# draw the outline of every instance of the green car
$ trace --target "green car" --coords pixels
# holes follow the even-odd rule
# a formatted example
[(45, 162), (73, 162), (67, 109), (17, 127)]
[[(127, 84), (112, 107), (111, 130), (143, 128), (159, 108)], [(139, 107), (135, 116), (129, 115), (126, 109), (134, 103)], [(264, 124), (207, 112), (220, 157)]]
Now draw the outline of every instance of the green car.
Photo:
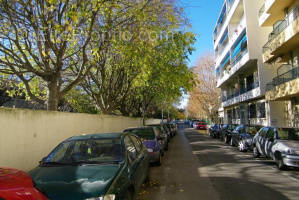
[(60, 144), (46, 157), (41, 161), (39, 166), (29, 172), (34, 182), (35, 186), (51, 200), (129, 200), (134, 199), (142, 183), (148, 179), (149, 173), (149, 159), (147, 150), (138, 137), (129, 133), (112, 133), (108, 134), (94, 134), (71, 137)]

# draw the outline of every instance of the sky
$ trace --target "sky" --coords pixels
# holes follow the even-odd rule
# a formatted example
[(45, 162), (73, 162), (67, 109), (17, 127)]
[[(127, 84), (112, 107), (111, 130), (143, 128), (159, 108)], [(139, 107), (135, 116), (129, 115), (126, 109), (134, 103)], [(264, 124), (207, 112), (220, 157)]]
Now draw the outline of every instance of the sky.
[[(197, 34), (197, 40), (194, 46), (195, 50), (189, 58), (188, 66), (190, 67), (195, 65), (197, 60), (200, 55), (206, 52), (213, 52), (213, 42), (212, 33), (220, 13), (220, 10), (224, 1), (225, 0), (179, 0), (181, 5), (184, 9), (186, 14), (190, 21), (189, 21), (192, 27), (189, 30)], [(187, 104), (188, 100), (188, 95), (185, 95), (182, 99), (181, 103), (180, 108), (185, 108)]]

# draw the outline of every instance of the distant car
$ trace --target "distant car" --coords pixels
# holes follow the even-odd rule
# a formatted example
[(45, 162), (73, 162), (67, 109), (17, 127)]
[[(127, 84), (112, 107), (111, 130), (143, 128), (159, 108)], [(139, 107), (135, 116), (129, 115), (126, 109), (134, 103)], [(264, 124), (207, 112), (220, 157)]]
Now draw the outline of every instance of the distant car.
[(149, 175), (149, 157), (146, 148), (138, 137), (129, 133), (110, 133), (108, 134), (92, 134), (72, 137), (62, 142), (46, 157), (41, 161), (39, 166), (29, 172), (37, 188), (45, 194), (49, 199), (58, 200), (82, 200), (105, 199), (121, 200), (126, 199), (134, 199), (136, 194), (143, 182), (147, 180)]
[(151, 163), (155, 163), (159, 165), (161, 165), (162, 161), (162, 157), (164, 154), (164, 146), (163, 139), (160, 135), (158, 128), (154, 127), (140, 127), (136, 128), (132, 128), (126, 129), (123, 131), (126, 133), (132, 133), (136, 135), (141, 138), (142, 138), (144, 145), (147, 147), (148, 153), (150, 157), (150, 161)]
[(209, 133), (210, 137), (215, 138), (219, 138), (220, 133), (221, 129), (221, 125), (219, 124), (213, 124), (209, 129)]
[(203, 130), (207, 130), (207, 123), (205, 122), (198, 122), (196, 126), (196, 129)]
[(253, 156), (256, 157), (263, 156), (271, 158), (276, 162), (279, 169), (284, 169), (289, 166), (294, 167), (299, 167), (299, 129), (291, 128), (264, 127), (257, 133), (253, 140), (254, 149), (253, 150)]
[(234, 130), (231, 135), (230, 145), (233, 146), (237, 146), (239, 150), (240, 151), (242, 152), (253, 149), (252, 148), (253, 140), (253, 138), (256, 134), (262, 127), (263, 126), (253, 125), (241, 125), (234, 129)]
[(32, 200), (47, 200), (47, 197), (43, 194), (36, 188), (35, 189), (34, 184), (30, 176), (25, 172), (20, 170), (9, 168), (5, 168), (1, 167), (0, 170), (0, 199), (9, 200), (27, 200), (25, 199)]
[(225, 143), (229, 143), (231, 139), (231, 135), (233, 131), (237, 126), (238, 125), (230, 124), (225, 124), (221, 126), (220, 134), (219, 138), (225, 142)]

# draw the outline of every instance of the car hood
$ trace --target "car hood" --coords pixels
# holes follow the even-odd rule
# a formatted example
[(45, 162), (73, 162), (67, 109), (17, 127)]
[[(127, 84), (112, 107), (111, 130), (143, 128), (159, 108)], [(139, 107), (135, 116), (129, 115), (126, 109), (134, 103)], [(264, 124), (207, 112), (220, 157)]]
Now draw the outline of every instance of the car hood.
[(117, 174), (120, 168), (120, 165), (112, 164), (110, 165), (92, 165), (70, 166), (60, 166), (38, 167), (29, 172), (37, 188), (47, 196), (48, 198), (58, 200), (72, 199), (73, 200), (82, 200), (88, 198), (94, 197), (98, 197), (105, 194), (108, 188)]
[(293, 140), (280, 140), (281, 143), (286, 146), (290, 148), (295, 150), (299, 150), (299, 141)]

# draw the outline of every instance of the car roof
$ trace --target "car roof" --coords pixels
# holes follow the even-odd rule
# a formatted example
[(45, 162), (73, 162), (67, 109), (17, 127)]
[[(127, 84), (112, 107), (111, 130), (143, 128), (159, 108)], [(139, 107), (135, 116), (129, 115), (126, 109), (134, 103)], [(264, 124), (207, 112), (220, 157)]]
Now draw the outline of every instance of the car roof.
[(93, 139), (108, 139), (112, 138), (110, 139), (120, 138), (122, 135), (122, 133), (96, 133), (92, 134), (83, 134), (78, 136), (74, 136), (66, 140), (69, 141), (76, 140)]
[(153, 127), (149, 126), (144, 126), (142, 127), (133, 127), (125, 129), (124, 131), (134, 130), (139, 129), (148, 129)]

